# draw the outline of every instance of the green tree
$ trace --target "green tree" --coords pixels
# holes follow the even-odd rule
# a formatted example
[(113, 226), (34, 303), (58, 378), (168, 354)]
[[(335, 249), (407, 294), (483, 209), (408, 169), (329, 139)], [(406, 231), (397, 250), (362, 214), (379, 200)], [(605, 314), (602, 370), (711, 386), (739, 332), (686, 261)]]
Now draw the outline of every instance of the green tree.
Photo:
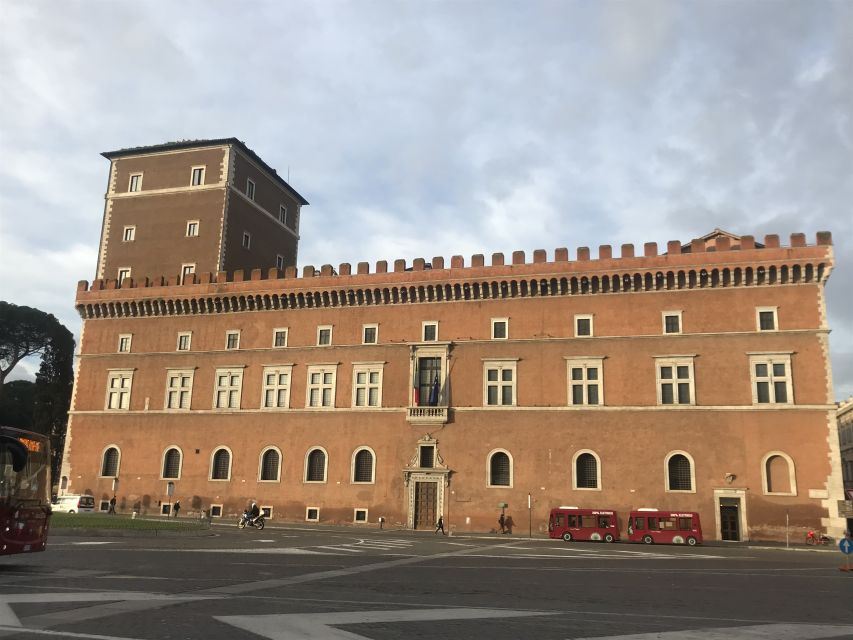
[[(72, 334), (52, 315), (33, 308), (0, 301), (0, 402), (3, 402), (6, 377), (23, 358), (41, 354), (41, 364), (34, 387), (33, 399), (29, 412), (32, 430), (44, 433), (50, 437), (52, 452), (52, 468), (55, 477), (58, 472), (62, 454), (73, 382), (73, 358), (74, 342)], [(25, 411), (19, 405), (19, 411)]]
[(35, 383), (27, 380), (15, 380), (5, 384), (5, 392), (0, 398), (0, 425), (15, 427), (25, 429), (33, 429), (33, 411), (35, 395)]

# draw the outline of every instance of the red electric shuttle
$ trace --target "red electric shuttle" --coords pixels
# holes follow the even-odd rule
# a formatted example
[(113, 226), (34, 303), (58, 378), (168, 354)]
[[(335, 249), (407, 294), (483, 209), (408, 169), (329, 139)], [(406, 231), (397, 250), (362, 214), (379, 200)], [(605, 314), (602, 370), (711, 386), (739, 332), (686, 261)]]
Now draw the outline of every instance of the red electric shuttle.
[(549, 537), (554, 538), (561, 538), (566, 542), (574, 540), (614, 542), (620, 539), (618, 520), (615, 510), (595, 509), (583, 509), (571, 506), (562, 506), (551, 510), (549, 518)]
[(703, 543), (702, 531), (698, 512), (667, 511), (655, 509), (639, 509), (631, 512), (628, 527), (628, 541), (633, 542), (641, 542), (647, 544), (687, 544), (691, 546)]

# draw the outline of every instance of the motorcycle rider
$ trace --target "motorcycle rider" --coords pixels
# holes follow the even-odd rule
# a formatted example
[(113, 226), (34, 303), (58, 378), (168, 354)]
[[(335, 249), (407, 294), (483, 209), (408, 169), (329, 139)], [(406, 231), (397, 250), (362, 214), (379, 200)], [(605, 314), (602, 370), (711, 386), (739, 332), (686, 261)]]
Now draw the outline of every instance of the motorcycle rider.
[(254, 526), (255, 519), (260, 515), (260, 510), (256, 502), (253, 501), (250, 508), (245, 512), (247, 522), (250, 526)]

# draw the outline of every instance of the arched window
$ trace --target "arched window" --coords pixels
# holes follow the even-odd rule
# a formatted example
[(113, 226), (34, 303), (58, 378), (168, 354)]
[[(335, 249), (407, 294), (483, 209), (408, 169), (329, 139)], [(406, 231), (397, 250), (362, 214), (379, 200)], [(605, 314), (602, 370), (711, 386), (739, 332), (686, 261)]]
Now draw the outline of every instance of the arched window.
[(352, 479), (353, 483), (372, 483), (374, 480), (374, 456), (371, 449), (363, 448), (356, 451), (353, 458)]
[(326, 482), (327, 456), (325, 452), (322, 448), (315, 448), (308, 453), (306, 460), (305, 478), (306, 482)]
[(489, 486), (502, 487), (508, 487), (512, 486), (512, 462), (510, 457), (506, 451), (498, 450), (490, 454), (489, 463)]
[(593, 451), (580, 451), (575, 454), (573, 463), (574, 473), (574, 489), (600, 489), (600, 468), (598, 456)]
[(175, 447), (169, 447), (164, 453), (162, 471), (162, 478), (167, 479), (176, 479), (180, 477), (181, 465), (181, 453), (179, 449)]
[(229, 480), (231, 468), (231, 454), (229, 450), (225, 448), (220, 448), (213, 453), (211, 464), (211, 474), (210, 478), (213, 480)]
[(120, 453), (119, 449), (115, 446), (110, 446), (103, 452), (101, 471), (101, 477), (112, 477), (114, 478), (118, 476)]
[(796, 495), (796, 480), (793, 461), (786, 453), (779, 451), (773, 451), (766, 454), (762, 460), (762, 475), (765, 494)]
[(259, 467), (259, 480), (264, 481), (280, 481), (280, 471), (281, 455), (278, 449), (271, 447), (262, 452)]
[(667, 484), (667, 491), (694, 491), (694, 475), (692, 459), (690, 459), (686, 453), (680, 452), (674, 452), (668, 455), (666, 462)]

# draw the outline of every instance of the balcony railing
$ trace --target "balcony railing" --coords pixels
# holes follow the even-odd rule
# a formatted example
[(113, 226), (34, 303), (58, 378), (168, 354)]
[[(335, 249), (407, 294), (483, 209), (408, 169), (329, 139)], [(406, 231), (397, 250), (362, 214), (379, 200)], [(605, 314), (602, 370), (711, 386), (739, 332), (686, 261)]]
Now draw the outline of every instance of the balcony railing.
[(447, 406), (415, 406), (413, 407), (408, 407), (407, 419), (409, 423), (416, 424), (443, 424), (447, 422), (448, 410)]

